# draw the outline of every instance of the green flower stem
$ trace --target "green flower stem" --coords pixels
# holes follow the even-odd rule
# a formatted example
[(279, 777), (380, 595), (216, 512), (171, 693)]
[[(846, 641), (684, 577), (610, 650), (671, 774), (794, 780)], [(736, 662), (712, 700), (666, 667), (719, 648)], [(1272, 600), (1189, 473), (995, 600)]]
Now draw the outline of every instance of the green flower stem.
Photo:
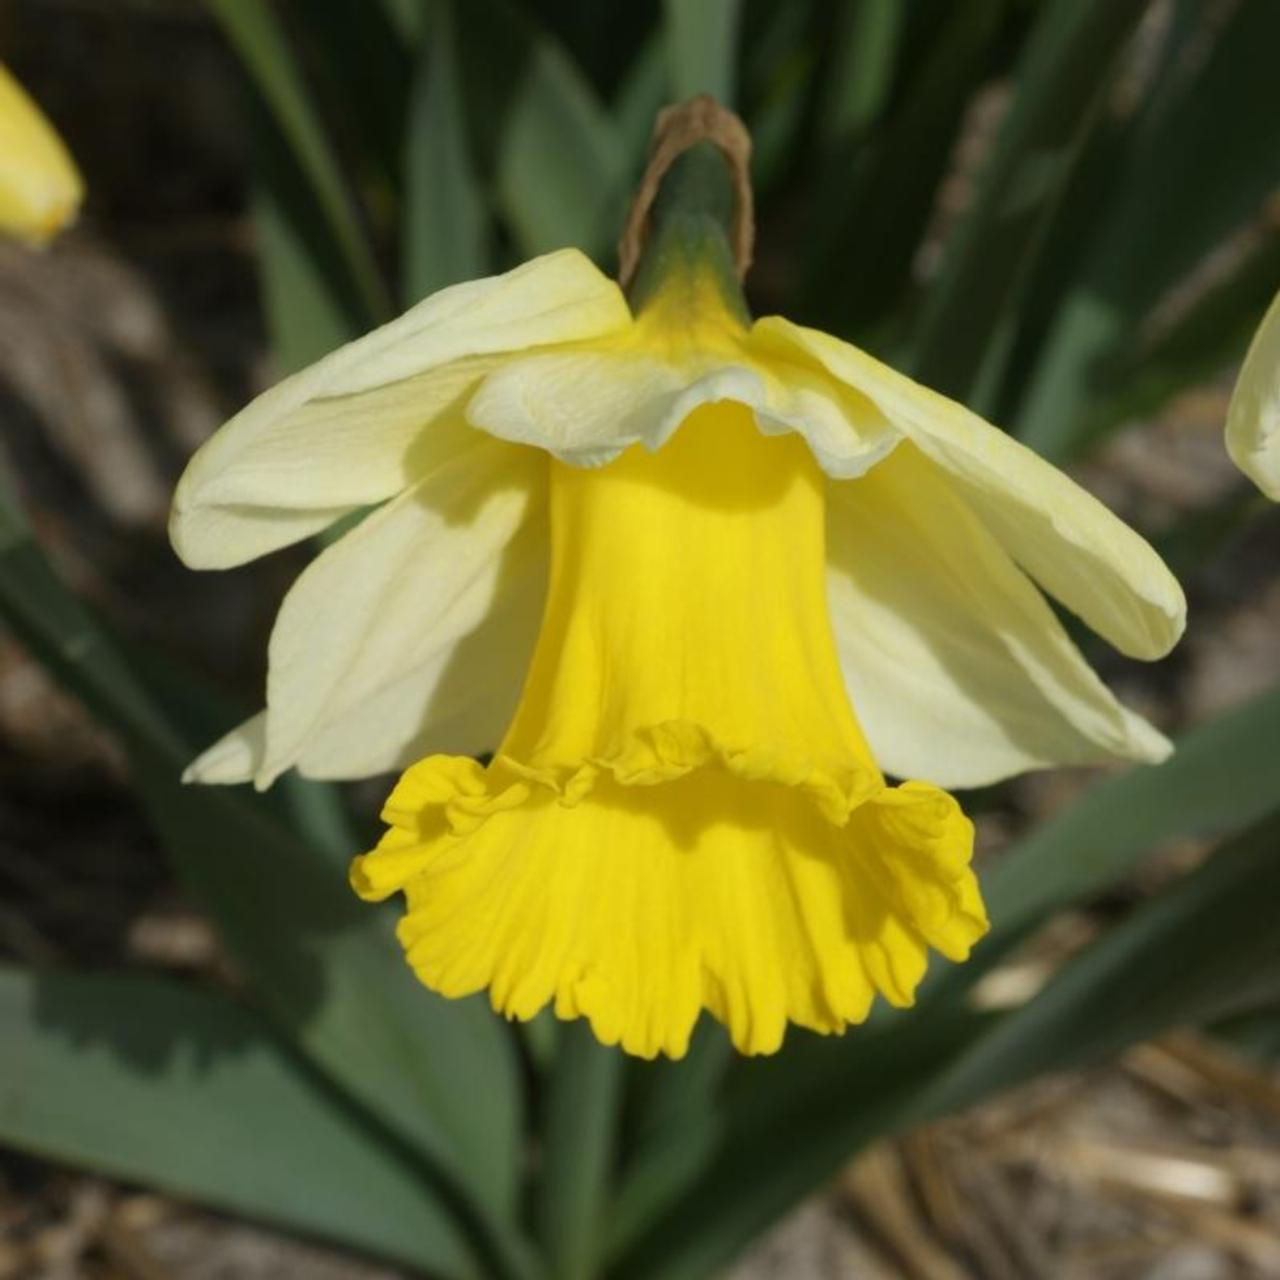
[(611, 1192), (619, 1094), (624, 1064), (622, 1051), (597, 1044), (587, 1024), (581, 1020), (562, 1028), (546, 1100), (544, 1164), (538, 1183), (538, 1224), (550, 1275), (557, 1280), (587, 1280), (596, 1274), (605, 1232), (605, 1209)]
[(664, 176), (648, 217), (648, 239), (627, 296), (634, 312), (638, 313), (660, 288), (669, 288), (673, 280), (683, 276), (693, 279), (696, 267), (704, 273), (709, 266), (731, 310), (747, 322), (750, 317), (731, 249), (731, 229), (734, 216), (734, 191), (726, 159), (711, 142), (699, 142), (677, 158)]

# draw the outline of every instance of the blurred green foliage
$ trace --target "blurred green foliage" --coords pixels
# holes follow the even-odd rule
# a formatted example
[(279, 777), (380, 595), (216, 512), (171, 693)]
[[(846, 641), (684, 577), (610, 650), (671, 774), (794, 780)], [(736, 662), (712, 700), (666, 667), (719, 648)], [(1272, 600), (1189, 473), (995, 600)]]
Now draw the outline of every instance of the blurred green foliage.
[[(1239, 1028), (1280, 1000), (1280, 945), (1274, 925), (1280, 824), (1280, 691), (1193, 731), (1168, 764), (1109, 778), (1006, 854), (986, 882), (996, 931), (969, 965), (937, 976), (916, 1007), (828, 1043), (793, 1031), (787, 1050), (769, 1061), (732, 1060), (719, 1029), (703, 1026), (683, 1063), (637, 1064), (596, 1046), (582, 1030), (537, 1024), (524, 1039), (476, 1002), (442, 1002), (408, 978), (384, 915), (354, 903), (341, 879), (347, 815), (332, 789), (291, 781), (281, 797), (179, 786), (180, 767), (228, 718), (184, 676), (139, 663), (71, 597), (8, 498), (0, 506), (0, 615), (127, 746), (138, 788), (185, 884), (214, 920), (248, 980), (248, 1000), (132, 976), (0, 972), (0, 1138), (352, 1244), (440, 1276), (693, 1277), (711, 1274), (864, 1144), (1054, 1069), (1085, 1063), (1174, 1024), (1230, 1018)], [(205, 0), (243, 67), (256, 163), (251, 177), (265, 304), (281, 367), (296, 368), (437, 288), (572, 243), (613, 267), (612, 243), (658, 107), (704, 89), (735, 105), (753, 130), (761, 233), (751, 301), (856, 340), (1003, 422), (1043, 452), (1070, 458), (1237, 357), (1280, 278), (1280, 223), (1263, 212), (1280, 179), (1273, 136), (1280, 7), (1271, 0), (786, 0), (672, 0), (607, 9), (588, 0), (329, 0), (325, 5)], [(1156, 848), (1186, 835), (1232, 837), (1228, 848), (1115, 924), (1022, 1007), (978, 1013), (968, 999), (980, 975), (1055, 912), (1106, 891)], [(1254, 508), (1235, 503), (1166, 537), (1184, 567), (1220, 551), (1223, 536)], [(956, 177), (956, 144), (979, 103), (1000, 108), (977, 161)], [(1244, 248), (1217, 274), (1205, 269), (1233, 236)]]

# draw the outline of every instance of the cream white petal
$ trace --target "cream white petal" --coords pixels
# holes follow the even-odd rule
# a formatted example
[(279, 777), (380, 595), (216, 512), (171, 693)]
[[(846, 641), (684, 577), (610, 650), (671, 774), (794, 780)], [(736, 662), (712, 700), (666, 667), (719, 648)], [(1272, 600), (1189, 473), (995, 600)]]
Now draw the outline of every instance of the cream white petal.
[(771, 435), (793, 430), (804, 437), (827, 474), (845, 478), (860, 475), (886, 455), (902, 437), (880, 415), (821, 375), (799, 367), (780, 371), (749, 358), (668, 360), (643, 350), (539, 353), (509, 361), (488, 376), (470, 400), (465, 413), (471, 424), (501, 439), (535, 445), (572, 465), (593, 466), (605, 464), (635, 442), (657, 450), (699, 404), (732, 399), (751, 407), (762, 430)]
[(1226, 427), (1226, 446), (1233, 461), (1270, 499), (1280, 502), (1280, 294), (1276, 295), (1252, 341), (1241, 369), (1229, 404)]
[[(176, 492), (170, 525), (171, 541), (183, 560), (194, 568), (224, 568), (240, 564), (312, 534), (359, 507), (384, 501), (464, 446), (470, 433), (456, 409), (498, 357), (470, 358), (353, 396), (324, 397), (306, 402), (273, 423), (220, 471), (210, 471), (193, 498), (184, 478)], [(203, 449), (193, 460), (188, 476), (202, 457)]]
[[(441, 727), (458, 734), (446, 744), (453, 751), (481, 750), (497, 740), (478, 736), (500, 720), (497, 703), (513, 710), (520, 673), (535, 640), (536, 610), (504, 610), (504, 597), (514, 589), (526, 601), (545, 554), (545, 455), (494, 441), (473, 431), (471, 447), (377, 511), (316, 558), (288, 592), (275, 623), (268, 654), (266, 746), (254, 780), (263, 787), (294, 764), (315, 775), (344, 776), (393, 768)], [(476, 659), (490, 663), (492, 687), (471, 684), (486, 677)], [(462, 705), (478, 695), (474, 717)]]
[(862, 480), (829, 486), (828, 579), (833, 626), (851, 698), (879, 762), (889, 772), (950, 787), (980, 786), (1032, 768), (1129, 758), (1153, 762), (1166, 756), (1170, 745), (1156, 729), (1117, 702), (1076, 649), (1045, 600), (949, 484), (949, 477), (912, 445), (907, 443)]
[(1177, 641), (1185, 625), (1185, 599), (1176, 580), (1149, 544), (1061, 471), (962, 406), (913, 382), (850, 344), (775, 316), (758, 321), (753, 332), (781, 348), (807, 352), (852, 390), (862, 395), (946, 472), (999, 543), (1045, 589), (1123, 653), (1148, 660), (1164, 655)]
[(400, 771), (430, 754), (478, 755), (496, 749), (515, 710), (534, 647), (545, 601), (547, 562), (546, 528), (539, 519), (522, 526), (508, 546), (503, 563), (503, 583), (483, 619), (449, 654), (446, 662), (427, 661), (372, 695), (314, 735), (300, 753), (295, 767), (304, 776), (321, 779), (359, 778)]
[(250, 781), (260, 768), (265, 751), (266, 731), (266, 712), (261, 711), (235, 727), (198, 756), (183, 773), (183, 782), (206, 784), (236, 784)]
[[(302, 748), (294, 764), (300, 774), (317, 779), (356, 779), (401, 771), (419, 759), (436, 752), (474, 756), (495, 749), (512, 716), (524, 680), (544, 606), (547, 568), (546, 530), (543, 521), (534, 518), (522, 525), (504, 552), (504, 580), (482, 622), (451, 650), (444, 664), (430, 660), (410, 670), (316, 730)], [(200, 755), (185, 771), (184, 781), (209, 785), (251, 782), (263, 767), (266, 747), (266, 710), (243, 722)]]
[(630, 313), (619, 289), (576, 250), (563, 250), (534, 260), (503, 275), (453, 286), (433, 295), (396, 319), (271, 388), (230, 420), (194, 455), (176, 491), (169, 533), (179, 554), (191, 567), (216, 568), (242, 563), (323, 527), (338, 514), (385, 499), (449, 456), (458, 439), (422, 429), (447, 419), (504, 353), (599, 336), (630, 326)]

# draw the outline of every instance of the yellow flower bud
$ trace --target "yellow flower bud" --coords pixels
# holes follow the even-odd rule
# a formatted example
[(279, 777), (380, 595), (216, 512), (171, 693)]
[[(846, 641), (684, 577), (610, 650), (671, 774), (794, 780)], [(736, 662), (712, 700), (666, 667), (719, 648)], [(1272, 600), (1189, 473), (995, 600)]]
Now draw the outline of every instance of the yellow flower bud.
[(44, 115), (10, 73), (0, 63), (0, 230), (35, 246), (42, 246), (74, 219), (83, 195), (83, 181), (66, 147)]

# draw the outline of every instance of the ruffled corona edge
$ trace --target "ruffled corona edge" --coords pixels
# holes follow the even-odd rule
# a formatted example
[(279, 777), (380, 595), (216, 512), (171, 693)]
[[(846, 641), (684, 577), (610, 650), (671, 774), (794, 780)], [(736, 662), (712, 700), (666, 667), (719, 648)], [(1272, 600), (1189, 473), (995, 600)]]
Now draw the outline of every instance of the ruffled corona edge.
[(433, 755), (407, 770), (382, 812), (390, 828), (375, 850), (354, 860), (351, 876), (357, 894), (374, 901), (404, 891), (407, 911), (397, 930), (408, 960), (423, 984), (450, 998), (488, 989), (495, 1010), (525, 1021), (551, 1002), (559, 1018), (587, 1017), (597, 1038), (640, 1056), (682, 1057), (702, 1007), (726, 1025), (739, 1052), (766, 1054), (779, 1048), (788, 1021), (825, 1034), (865, 1020), (877, 991), (896, 1006), (911, 1005), (931, 948), (961, 962), (988, 927), (971, 860), (973, 827), (950, 795), (924, 782), (887, 786), (873, 768), (835, 772), (763, 747), (732, 748), (688, 722), (671, 722), (634, 733), (619, 752), (569, 768), (538, 768), (500, 756), (487, 769), (471, 759)]

